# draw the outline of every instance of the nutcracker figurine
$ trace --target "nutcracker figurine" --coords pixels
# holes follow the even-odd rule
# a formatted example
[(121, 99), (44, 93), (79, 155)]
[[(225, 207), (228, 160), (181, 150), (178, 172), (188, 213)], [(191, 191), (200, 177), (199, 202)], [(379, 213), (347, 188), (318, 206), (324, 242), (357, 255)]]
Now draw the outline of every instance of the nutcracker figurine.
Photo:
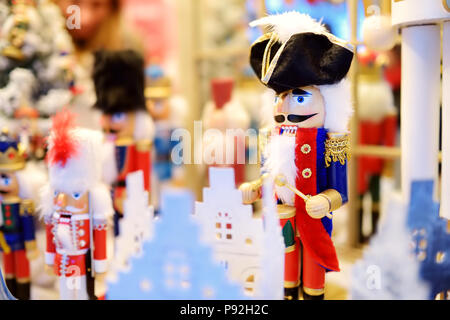
[(144, 186), (146, 191), (150, 191), (151, 159), (151, 150), (154, 131), (153, 122), (146, 109), (146, 103), (144, 95), (144, 65), (142, 57), (136, 52), (131, 50), (123, 50), (121, 51), (98, 51), (95, 55), (95, 62), (93, 75), (97, 100), (94, 107), (102, 111), (102, 126), (107, 138), (107, 143), (110, 147), (110, 155), (105, 157), (105, 165), (107, 173), (104, 177), (107, 183), (112, 184), (113, 188), (113, 202), (115, 211), (114, 220), (114, 232), (117, 237), (119, 233), (119, 220), (123, 215), (123, 201), (126, 197), (126, 175), (142, 169), (144, 176)]
[[(238, 99), (233, 97), (234, 80), (231, 78), (215, 78), (211, 80), (211, 90), (212, 100), (207, 102), (204, 108), (202, 119), (205, 129), (217, 129), (221, 131), (225, 137), (225, 140), (221, 139), (211, 139), (207, 134), (204, 143), (204, 151), (213, 148), (222, 149), (222, 158), (215, 158), (211, 166), (222, 167), (220, 166), (231, 167), (235, 170), (235, 180), (237, 185), (241, 184), (245, 179), (245, 161), (241, 160), (239, 154), (246, 154), (246, 148), (244, 132), (250, 127), (250, 118), (245, 108)], [(226, 131), (232, 129), (243, 129), (241, 130), (236, 130), (235, 134), (227, 135)], [(230, 151), (234, 152), (232, 158), (226, 153)], [(233, 146), (232, 150), (228, 150), (228, 146)], [(226, 162), (230, 157), (233, 161)]]
[(29, 184), (23, 170), (25, 167), (25, 159), (23, 153), (23, 149), (17, 141), (11, 138), (6, 129), (0, 134), (0, 198), (1, 203), (0, 226), (0, 247), (3, 252), (4, 267), (6, 283), (11, 293), (19, 299), (30, 300), (30, 268), (29, 259), (37, 258), (38, 254), (35, 238), (35, 232), (33, 220), (34, 209), (34, 205)]
[[(360, 143), (367, 145), (379, 145), (391, 147), (395, 144), (397, 129), (397, 113), (394, 103), (394, 98), (392, 90), (388, 82), (383, 79), (383, 72), (382, 65), (383, 56), (367, 49), (358, 54), (358, 59), (360, 63), (360, 75), (358, 87), (358, 104)], [(360, 243), (364, 243), (376, 232), (380, 213), (380, 185), (381, 177), (391, 177), (393, 174), (393, 160), (385, 160), (371, 156), (361, 156), (358, 160), (358, 171), (359, 217), (359, 239)], [(363, 231), (363, 208), (362, 204), (364, 195), (369, 193), (371, 197), (371, 221), (372, 223), (370, 235), (366, 236)]]
[(42, 211), (46, 227), (46, 245), (45, 260), (48, 270), (52, 270), (60, 278), (60, 298), (74, 300), (95, 299), (94, 290), (94, 280), (104, 275), (107, 270), (106, 229), (107, 218), (112, 216), (113, 211), (111, 197), (109, 190), (102, 182), (101, 175), (101, 162), (102, 136), (100, 132), (74, 127), (74, 115), (65, 110), (54, 116), (48, 143), (48, 149), (47, 160), (49, 168), (49, 183), (42, 192)]
[(153, 173), (154, 178), (152, 182), (153, 195), (159, 200), (160, 190), (166, 185), (170, 183), (175, 184), (182, 183), (184, 173), (184, 168), (180, 165), (175, 165), (171, 158), (172, 151), (178, 142), (171, 139), (173, 131), (178, 128), (184, 128), (186, 124), (187, 106), (186, 102), (184, 98), (175, 94), (173, 88), (171, 79), (166, 76), (160, 66), (153, 64), (146, 68), (146, 84), (145, 93), (147, 108), (154, 122), (155, 126)]
[(326, 31), (324, 26), (307, 15), (296, 12), (290, 12), (266, 17), (251, 24), (270, 27), (270, 31), (258, 39), (251, 47), (250, 63), (262, 83), (276, 92), (273, 114), (275, 124), (264, 151), (264, 174), (259, 180), (241, 185), (244, 203), (251, 203), (261, 197), (261, 186), (263, 178), (270, 174), (275, 180), (275, 193), (278, 203), (278, 211), (285, 243), (285, 299), (297, 299), (301, 286), (304, 299), (324, 299), (325, 271), (339, 271), (339, 265), (335, 249), (330, 237), (332, 229), (332, 212), (347, 202), (347, 177), (346, 170), (349, 153), (347, 126), (352, 110), (349, 85), (344, 78), (349, 70), (353, 56), (353, 48)]

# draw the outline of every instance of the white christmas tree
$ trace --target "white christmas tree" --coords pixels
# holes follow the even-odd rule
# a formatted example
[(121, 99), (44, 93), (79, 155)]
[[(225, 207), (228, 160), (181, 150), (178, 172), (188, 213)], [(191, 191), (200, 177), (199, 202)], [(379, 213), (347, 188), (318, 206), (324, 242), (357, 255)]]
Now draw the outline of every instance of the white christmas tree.
[(406, 220), (407, 206), (401, 202), (400, 195), (394, 193), (388, 203), (386, 213), (386, 219), (380, 229), (379, 233), (372, 238), (370, 245), (367, 249), (362, 260), (355, 264), (352, 273), (351, 295), (352, 299), (363, 300), (418, 300), (427, 299), (429, 295), (429, 288), (419, 277), (419, 263), (415, 258), (411, 250), (411, 237), (406, 225)]
[(245, 299), (242, 288), (236, 284), (229, 281), (223, 269), (212, 257), (213, 252), (211, 247), (199, 241), (200, 227), (192, 217), (193, 195), (187, 190), (169, 188), (162, 192), (161, 203), (161, 218), (155, 221), (155, 230), (153, 239), (143, 242), (143, 253), (138, 257), (131, 257), (129, 270), (118, 273), (117, 279), (108, 282), (107, 299), (124, 299), (139, 300), (146, 299), (169, 300), (201, 300), (205, 299), (230, 300)]
[(118, 271), (123, 271), (129, 268), (129, 261), (131, 256), (139, 256), (142, 252), (142, 246), (144, 241), (151, 239), (153, 232), (153, 208), (148, 205), (148, 192), (144, 190), (144, 180), (142, 171), (137, 171), (127, 175), (126, 179), (127, 193), (127, 197), (124, 201), (124, 216), (120, 223), (120, 234), (116, 239), (115, 255), (108, 275), (109, 279), (115, 279)]
[(2, 272), (0, 269), (0, 300), (15, 300), (15, 299), (9, 291), (9, 290), (7, 287), (2, 274)]
[(263, 250), (261, 260), (262, 269), (261, 276), (261, 280), (258, 284), (257, 292), (260, 298), (270, 300), (282, 300), (284, 297), (284, 268), (285, 246), (281, 228), (277, 212), (273, 189), (273, 181), (267, 179), (263, 186), (263, 209), (264, 223)]

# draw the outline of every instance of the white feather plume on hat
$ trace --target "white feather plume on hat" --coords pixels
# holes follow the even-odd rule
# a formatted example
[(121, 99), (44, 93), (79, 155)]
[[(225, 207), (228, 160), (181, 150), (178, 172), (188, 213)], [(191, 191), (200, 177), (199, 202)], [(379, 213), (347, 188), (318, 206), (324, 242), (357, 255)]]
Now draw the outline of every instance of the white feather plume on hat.
[(290, 11), (280, 14), (276, 14), (261, 18), (250, 23), (251, 28), (252, 27), (260, 26), (269, 28), (270, 32), (275, 32), (278, 36), (279, 42), (283, 43), (287, 42), (292, 35), (296, 34), (309, 32), (319, 34), (330, 35), (325, 27), (321, 22), (314, 19), (308, 15), (295, 11)]
[[(71, 130), (71, 134), (76, 141), (77, 145), (77, 151), (73, 156), (69, 158), (65, 164), (55, 163), (49, 165), (49, 179), (53, 190), (69, 193), (74, 192), (82, 192), (88, 190), (101, 180), (101, 163), (102, 137), (101, 132), (82, 128), (76, 128)], [(52, 135), (50, 135), (49, 144), (49, 150), (52, 150)]]
[[(101, 132), (77, 127), (70, 130), (70, 134), (77, 144), (77, 149), (75, 154), (68, 159), (64, 165), (60, 163), (49, 163), (49, 183), (41, 189), (41, 210), (43, 216), (49, 216), (53, 211), (53, 197), (55, 191), (67, 193), (80, 192), (90, 192), (90, 204), (94, 219), (102, 220), (111, 216), (113, 212), (112, 202), (110, 193), (107, 187), (101, 182), (102, 164), (102, 142), (103, 138)], [(53, 146), (53, 141), (54, 137), (50, 134), (49, 141), (49, 151)]]

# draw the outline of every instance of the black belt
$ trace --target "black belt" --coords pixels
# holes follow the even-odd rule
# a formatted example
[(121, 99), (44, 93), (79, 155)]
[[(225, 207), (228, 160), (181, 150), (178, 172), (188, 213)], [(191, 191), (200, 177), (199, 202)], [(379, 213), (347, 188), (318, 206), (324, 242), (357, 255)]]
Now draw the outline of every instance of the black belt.
[(120, 187), (124, 187), (125, 189), (126, 185), (126, 181), (124, 180), (118, 180), (120, 181), (116, 181), (113, 185), (114, 188)]

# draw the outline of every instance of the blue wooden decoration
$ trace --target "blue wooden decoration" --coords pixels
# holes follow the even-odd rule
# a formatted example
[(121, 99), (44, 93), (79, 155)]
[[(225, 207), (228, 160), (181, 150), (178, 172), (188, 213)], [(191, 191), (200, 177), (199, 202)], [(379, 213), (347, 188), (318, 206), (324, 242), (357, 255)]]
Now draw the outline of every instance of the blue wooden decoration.
[(12, 295), (8, 289), (4, 280), (1, 269), (0, 271), (0, 300), (16, 300)]
[(212, 249), (199, 241), (200, 229), (191, 215), (193, 208), (193, 198), (190, 192), (179, 190), (168, 190), (162, 193), (161, 216), (155, 223), (154, 238), (143, 244), (143, 254), (139, 257), (133, 257), (130, 262), (130, 271), (119, 273), (117, 282), (108, 282), (107, 299), (159, 299), (163, 300), (196, 299), (246, 299), (240, 286), (230, 283), (223, 269), (212, 257)]
[(414, 245), (414, 252), (421, 263), (420, 268), (420, 274), (423, 279), (429, 283), (431, 288), (430, 297), (431, 300), (440, 292), (446, 291), (450, 289), (450, 236), (448, 228), (448, 221), (439, 217), (439, 204), (433, 200), (433, 181), (414, 181), (411, 187), (411, 199), (408, 214), (408, 226), (412, 232), (412, 237)]

